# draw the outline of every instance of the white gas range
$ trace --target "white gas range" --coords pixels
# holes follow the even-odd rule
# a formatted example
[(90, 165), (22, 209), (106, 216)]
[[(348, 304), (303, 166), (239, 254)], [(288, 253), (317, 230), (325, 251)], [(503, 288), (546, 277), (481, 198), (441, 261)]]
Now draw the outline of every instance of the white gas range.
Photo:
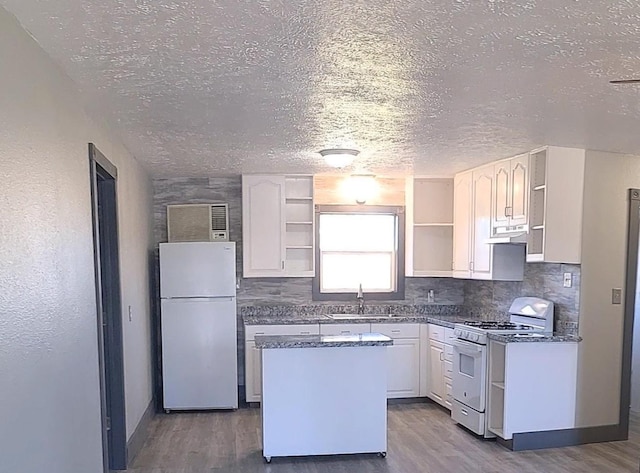
[(510, 335), (534, 336), (538, 334), (549, 334), (553, 332), (554, 314), (554, 302), (534, 297), (519, 297), (513, 301), (509, 310), (509, 322), (487, 321), (471, 321), (455, 325), (454, 332), (456, 339), (453, 344), (452, 408), (451, 413), (452, 419), (477, 434), (486, 437), (491, 437), (486, 424), (488, 363), (487, 336), (491, 333)]

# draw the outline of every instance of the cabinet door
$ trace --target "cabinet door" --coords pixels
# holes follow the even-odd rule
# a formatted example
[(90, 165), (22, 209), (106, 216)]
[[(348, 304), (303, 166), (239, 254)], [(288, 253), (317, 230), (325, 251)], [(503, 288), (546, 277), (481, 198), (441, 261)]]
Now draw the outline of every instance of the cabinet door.
[(392, 346), (387, 347), (387, 357), (388, 361), (387, 370), (387, 398), (406, 398), (419, 396), (419, 369), (420, 353), (419, 338), (414, 339), (394, 339)]
[(481, 279), (491, 279), (491, 274), (493, 247), (485, 241), (491, 236), (492, 197), (493, 181), (493, 166), (486, 166), (477, 170), (473, 171), (473, 235), (472, 272), (471, 277)]
[(494, 175), (493, 214), (493, 228), (500, 227), (504, 227), (509, 225), (509, 215), (511, 203), (510, 199), (511, 169), (511, 160), (496, 163), (494, 167)]
[(528, 173), (529, 165), (529, 155), (525, 154), (514, 158), (510, 160), (511, 164), (510, 181), (511, 181), (510, 196), (510, 206), (509, 210), (510, 220), (510, 226), (527, 224), (528, 197), (529, 179)]
[(245, 345), (245, 386), (246, 402), (261, 402), (261, 350), (255, 347), (255, 342), (249, 340)]
[(443, 383), (444, 379), (444, 352), (442, 344), (435, 342), (430, 342), (429, 360), (430, 362), (429, 385), (429, 397), (443, 405), (445, 396), (445, 388)]
[(470, 273), (471, 249), (471, 217), (472, 195), (472, 173), (463, 173), (455, 176), (454, 181), (454, 214), (453, 219), (454, 223), (453, 234), (453, 264), (454, 276), (463, 277), (469, 277)]
[(284, 275), (285, 248), (285, 180), (284, 176), (274, 176), (244, 175), (243, 181), (243, 277), (259, 277), (280, 276)]

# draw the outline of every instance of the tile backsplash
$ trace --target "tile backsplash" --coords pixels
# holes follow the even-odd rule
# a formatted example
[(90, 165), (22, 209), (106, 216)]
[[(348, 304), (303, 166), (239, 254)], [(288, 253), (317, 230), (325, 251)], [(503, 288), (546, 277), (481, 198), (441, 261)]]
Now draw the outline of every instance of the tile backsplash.
[[(397, 304), (427, 305), (427, 291), (434, 289), (436, 305), (460, 305), (463, 310), (484, 318), (505, 319), (510, 303), (516, 296), (527, 295), (540, 296), (554, 301), (556, 308), (556, 330), (562, 333), (576, 334), (578, 325), (580, 278), (580, 265), (531, 263), (525, 266), (524, 282), (483, 281), (446, 278), (405, 278), (405, 299)], [(166, 204), (225, 202), (229, 204), (230, 238), (237, 245), (237, 275), (242, 275), (242, 192), (240, 175), (231, 177), (154, 179), (153, 183), (154, 195), (154, 235), (156, 243), (166, 241)], [(311, 301), (311, 278), (241, 278), (238, 294), (239, 307), (309, 304), (324, 304)], [(566, 271), (573, 274), (572, 288), (563, 288), (563, 275)]]
[[(466, 280), (464, 290), (464, 303), (465, 309), (473, 314), (486, 319), (503, 320), (508, 319), (508, 310), (514, 298), (520, 296), (538, 296), (553, 301), (555, 309), (555, 329), (558, 333), (577, 335), (578, 329), (581, 265), (546, 263), (527, 263), (525, 267), (524, 281), (520, 282)], [(568, 288), (563, 287), (563, 276), (565, 272), (572, 273), (572, 287)]]

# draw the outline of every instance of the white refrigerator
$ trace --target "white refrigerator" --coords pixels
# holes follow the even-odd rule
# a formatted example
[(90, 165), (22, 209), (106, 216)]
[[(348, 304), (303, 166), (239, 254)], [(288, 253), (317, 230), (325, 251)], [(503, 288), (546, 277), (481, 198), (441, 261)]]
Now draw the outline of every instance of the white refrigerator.
[(159, 248), (160, 271), (162, 357), (164, 410), (233, 409), (238, 408), (235, 246), (235, 242), (186, 242), (182, 243), (162, 243)]

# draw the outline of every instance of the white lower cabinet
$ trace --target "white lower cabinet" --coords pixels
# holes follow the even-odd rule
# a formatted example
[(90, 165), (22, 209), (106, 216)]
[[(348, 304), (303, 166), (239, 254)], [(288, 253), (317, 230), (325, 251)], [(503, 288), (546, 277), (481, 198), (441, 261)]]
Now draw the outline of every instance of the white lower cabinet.
[(372, 323), (370, 331), (389, 336), (393, 339), (393, 345), (387, 348), (387, 398), (403, 398), (418, 397), (420, 393), (420, 325), (409, 323), (392, 323), (388, 324), (382, 323)]
[(428, 324), (429, 348), (428, 352), (429, 366), (427, 389), (427, 396), (448, 409), (452, 409), (452, 390), (453, 352), (452, 345), (446, 342), (451, 341), (454, 337), (452, 329), (432, 324)]
[[(427, 327), (417, 323), (339, 323), (335, 324), (271, 325), (261, 325), (245, 326), (245, 390), (247, 402), (261, 402), (261, 350), (255, 347), (255, 335), (294, 335), (303, 334), (344, 335), (373, 332), (384, 334), (393, 339), (393, 345), (388, 347), (386, 371), (387, 375), (387, 398), (407, 398), (423, 396), (430, 396), (427, 387), (432, 384), (425, 378), (426, 373), (434, 371), (428, 366), (429, 358), (427, 351)], [(442, 385), (442, 399), (446, 399), (446, 386)], [(444, 362), (440, 365), (443, 377), (446, 371)]]
[(498, 436), (506, 440), (512, 439), (514, 434), (530, 432), (570, 429), (575, 427), (577, 369), (577, 343), (573, 342), (560, 343), (556, 342), (516, 343), (502, 343), (491, 340), (489, 346), (489, 360), (488, 429)]
[(261, 402), (261, 386), (262, 382), (261, 375), (262, 369), (261, 350), (255, 347), (255, 335), (316, 335), (320, 333), (318, 324), (299, 324), (295, 325), (257, 325), (245, 326), (245, 388), (246, 402)]

